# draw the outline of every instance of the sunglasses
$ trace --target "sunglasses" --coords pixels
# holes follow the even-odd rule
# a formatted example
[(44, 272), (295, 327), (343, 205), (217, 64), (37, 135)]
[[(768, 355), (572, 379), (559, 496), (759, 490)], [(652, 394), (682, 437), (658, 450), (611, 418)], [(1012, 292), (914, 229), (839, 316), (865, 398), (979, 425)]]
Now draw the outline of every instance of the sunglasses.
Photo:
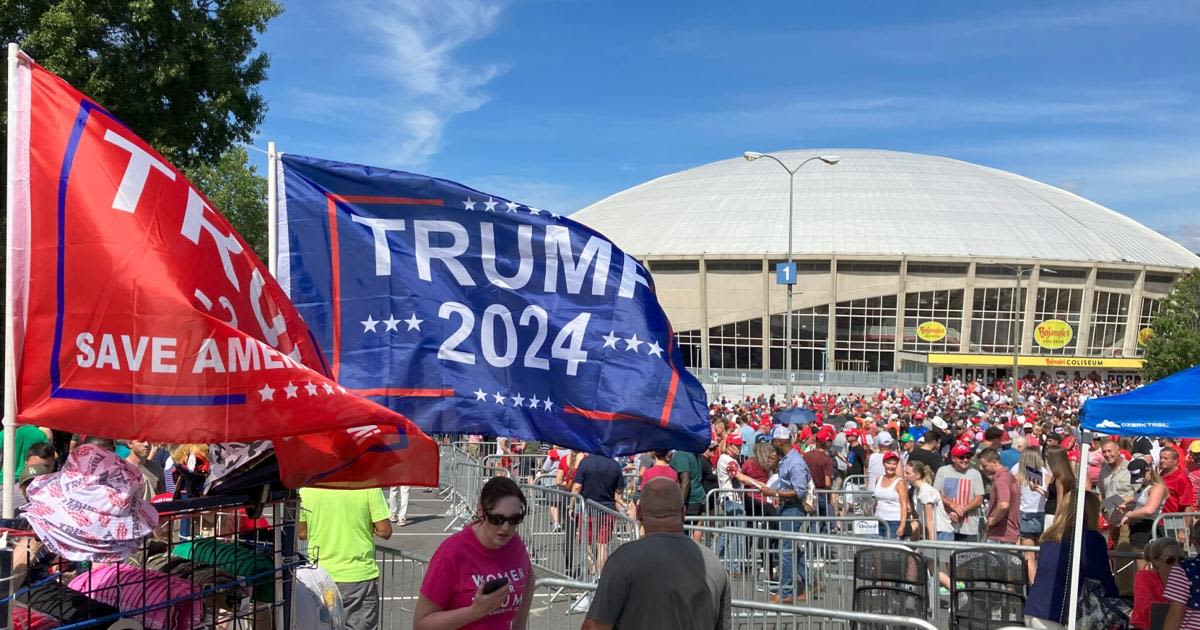
[(520, 525), (523, 521), (525, 517), (523, 513), (510, 516), (498, 514), (485, 513), (484, 518), (490, 524), (497, 527), (503, 526), (505, 523), (509, 523), (515, 527)]
[(1165, 564), (1169, 566), (1174, 565), (1180, 561), (1180, 557), (1168, 556), (1162, 558), (1161, 561)]

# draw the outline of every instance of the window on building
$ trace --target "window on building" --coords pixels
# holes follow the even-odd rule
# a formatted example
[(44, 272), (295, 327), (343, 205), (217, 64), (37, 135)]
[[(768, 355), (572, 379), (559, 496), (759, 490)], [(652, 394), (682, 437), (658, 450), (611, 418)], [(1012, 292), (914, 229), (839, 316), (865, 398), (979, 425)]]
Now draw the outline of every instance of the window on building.
[(1013, 299), (1015, 288), (975, 288), (973, 292), (973, 305), (970, 347), (971, 352), (992, 353), (1012, 353), (1017, 323), (1025, 302), (1026, 289), (1022, 288), (1015, 304)]
[(762, 345), (763, 337), (762, 320), (757, 318), (709, 328), (709, 359), (711, 368), (724, 369), (763, 369)]
[(1151, 293), (1168, 294), (1176, 279), (1174, 275), (1169, 274), (1147, 273), (1145, 279), (1144, 286), (1144, 290)]
[(905, 297), (903, 349), (911, 351), (922, 352), (957, 352), (960, 347), (964, 290), (960, 289), (907, 293)]
[(873, 371), (893, 371), (895, 363), (894, 349), (897, 300), (895, 294), (842, 302), (836, 304), (836, 341), (834, 359), (834, 368), (840, 370)]
[[(828, 333), (828, 305), (822, 305), (817, 307), (795, 311), (791, 319), (792, 329), (791, 350), (792, 348), (791, 370), (824, 370)], [(770, 319), (770, 365), (772, 370), (786, 370), (785, 356), (786, 340), (785, 314), (773, 314)]]
[(660, 274), (677, 273), (675, 274), (697, 273), (699, 269), (699, 260), (657, 260), (649, 262), (650, 269), (653, 273)]
[(1136, 353), (1139, 357), (1144, 353), (1145, 349), (1144, 345), (1147, 340), (1145, 331), (1151, 329), (1154, 317), (1160, 312), (1162, 305), (1162, 300), (1154, 298), (1143, 298), (1139, 322), (1138, 340), (1136, 346)]
[(763, 273), (763, 260), (708, 260), (706, 263), (706, 268), (708, 272), (721, 273)]
[(900, 265), (900, 262), (861, 262), (839, 261), (837, 267), (838, 273), (857, 274), (898, 274)]
[(695, 329), (676, 333), (676, 341), (681, 351), (685, 367), (695, 370), (703, 368), (702, 357), (702, 335), (700, 329)]
[(907, 268), (907, 274), (921, 276), (952, 276), (957, 277), (966, 276), (968, 269), (968, 265), (964, 264), (920, 263), (909, 262)]
[[(1038, 289), (1032, 329), (1024, 332), (1025, 337), (1034, 339), (1031, 346), (1033, 353), (1047, 355), (1068, 355), (1075, 354), (1076, 340), (1079, 330), (1083, 293), (1083, 289), (1042, 287)], [(1036, 329), (1048, 320), (1063, 320), (1071, 327), (1071, 340), (1059, 348), (1047, 348), (1037, 343)]]
[(1125, 333), (1127, 327), (1130, 295), (1097, 290), (1094, 295), (1094, 301), (1089, 333), (1088, 354), (1102, 356), (1122, 356)]
[[(813, 275), (829, 274), (831, 265), (829, 260), (793, 260), (797, 267), (797, 274), (802, 275), (806, 274)], [(769, 261), (768, 270), (773, 273), (779, 264), (786, 263), (786, 259), (778, 259)]]

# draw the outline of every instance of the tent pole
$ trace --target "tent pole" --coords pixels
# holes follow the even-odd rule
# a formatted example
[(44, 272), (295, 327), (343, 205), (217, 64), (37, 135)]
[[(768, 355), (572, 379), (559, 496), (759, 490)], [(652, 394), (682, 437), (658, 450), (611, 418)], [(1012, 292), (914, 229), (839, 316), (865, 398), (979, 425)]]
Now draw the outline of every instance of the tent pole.
[(1091, 438), (1081, 432), (1081, 454), (1077, 479), (1077, 486), (1074, 499), (1075, 525), (1071, 533), (1073, 540), (1069, 588), (1067, 597), (1069, 604), (1067, 624), (1068, 629), (1076, 627), (1078, 613), (1081, 561), (1083, 532), (1085, 527), (1084, 518), (1084, 507), (1086, 502), (1084, 496), (1087, 477), (1087, 465)]

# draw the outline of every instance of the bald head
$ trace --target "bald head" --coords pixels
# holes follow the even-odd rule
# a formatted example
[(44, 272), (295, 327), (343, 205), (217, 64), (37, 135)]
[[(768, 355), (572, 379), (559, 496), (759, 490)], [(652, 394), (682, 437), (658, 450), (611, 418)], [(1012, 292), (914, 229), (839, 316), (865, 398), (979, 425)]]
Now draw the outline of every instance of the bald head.
[(642, 523), (648, 533), (660, 531), (668, 531), (679, 532), (683, 531), (683, 496), (680, 486), (675, 481), (665, 478), (654, 478), (642, 488), (641, 496), (637, 509), (638, 520)]

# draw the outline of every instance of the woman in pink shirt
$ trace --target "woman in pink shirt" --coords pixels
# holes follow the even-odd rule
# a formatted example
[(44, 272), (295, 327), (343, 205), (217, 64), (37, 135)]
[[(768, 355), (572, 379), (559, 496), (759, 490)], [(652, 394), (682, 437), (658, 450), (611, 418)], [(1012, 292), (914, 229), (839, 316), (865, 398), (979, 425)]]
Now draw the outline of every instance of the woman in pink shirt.
[[(505, 630), (525, 628), (532, 600), (533, 572), (525, 547), (517, 531), (527, 512), (527, 501), (517, 484), (508, 477), (496, 477), (489, 480), (482, 489), (475, 521), (444, 541), (433, 555), (420, 589), (420, 594), (414, 614), (414, 630)], [(485, 585), (500, 581), (504, 583), (485, 594)]]

